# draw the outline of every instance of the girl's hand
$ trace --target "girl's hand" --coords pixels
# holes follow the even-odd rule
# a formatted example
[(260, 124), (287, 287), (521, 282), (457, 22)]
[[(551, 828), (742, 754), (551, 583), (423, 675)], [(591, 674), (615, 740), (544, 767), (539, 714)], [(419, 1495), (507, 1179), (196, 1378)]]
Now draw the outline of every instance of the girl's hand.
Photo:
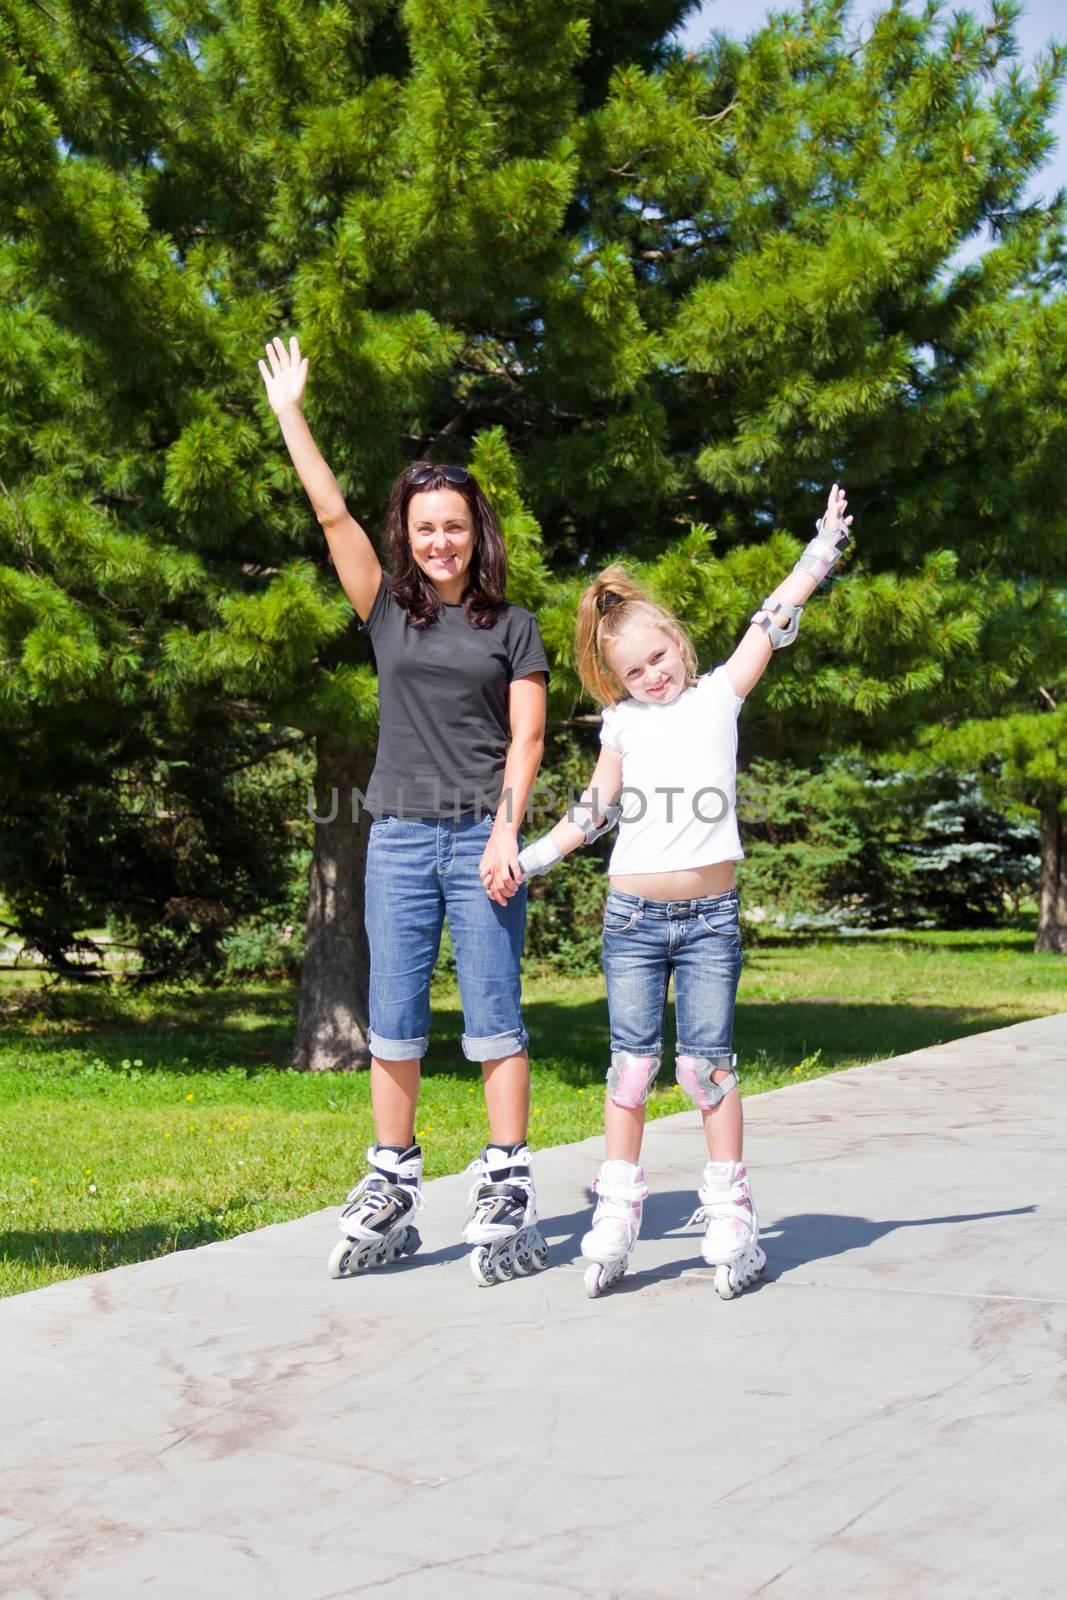
[(840, 527), (850, 531), (853, 520), (851, 516), (845, 517), (844, 513), (847, 508), (847, 501), (844, 489), (835, 483), (831, 488), (828, 498), (826, 513), (822, 525), (822, 533), (831, 538)]
[(519, 854), (517, 833), (509, 830), (499, 830), (494, 826), (479, 865), (479, 872), (487, 894), (495, 903), (504, 906), (513, 895), (518, 892), (522, 874), (518, 861)]
[(292, 408), (301, 409), (308, 375), (308, 358), (301, 357), (298, 340), (293, 336), (288, 351), (282, 340), (276, 337), (265, 345), (270, 367), (261, 359), (258, 366), (265, 385), (268, 400), (276, 416), (281, 417), (284, 411)]

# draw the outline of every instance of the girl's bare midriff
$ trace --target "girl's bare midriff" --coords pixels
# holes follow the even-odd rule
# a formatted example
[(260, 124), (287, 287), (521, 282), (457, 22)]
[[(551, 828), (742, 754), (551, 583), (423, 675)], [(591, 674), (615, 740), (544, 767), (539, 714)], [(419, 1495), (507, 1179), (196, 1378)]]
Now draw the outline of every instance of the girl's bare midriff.
[(655, 874), (635, 874), (611, 875), (610, 882), (612, 887), (622, 892), (654, 900), (676, 901), (710, 897), (727, 892), (735, 887), (734, 862), (727, 861), (700, 867)]

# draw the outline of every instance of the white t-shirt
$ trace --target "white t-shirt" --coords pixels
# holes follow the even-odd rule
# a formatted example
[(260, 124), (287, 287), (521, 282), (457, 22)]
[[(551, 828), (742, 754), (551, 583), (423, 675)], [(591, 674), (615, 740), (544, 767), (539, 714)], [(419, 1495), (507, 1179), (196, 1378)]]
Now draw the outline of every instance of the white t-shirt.
[(737, 719), (743, 700), (734, 693), (724, 666), (718, 666), (666, 706), (627, 699), (603, 711), (600, 742), (622, 754), (622, 818), (608, 868), (611, 875), (664, 872), (743, 859), (736, 818)]

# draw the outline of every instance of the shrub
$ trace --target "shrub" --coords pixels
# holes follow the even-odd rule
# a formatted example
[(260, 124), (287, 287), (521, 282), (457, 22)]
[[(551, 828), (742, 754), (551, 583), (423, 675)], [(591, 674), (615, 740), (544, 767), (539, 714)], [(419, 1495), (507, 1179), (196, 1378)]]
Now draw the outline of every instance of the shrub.
[(1036, 825), (1007, 816), (987, 798), (978, 779), (947, 771), (924, 774), (876, 769), (843, 757), (810, 772), (770, 761), (756, 761), (739, 777), (738, 808), (746, 857), (740, 875), (746, 906), (793, 927), (971, 926), (994, 923), (1018, 914), (1020, 899), (1035, 892), (1039, 871)]

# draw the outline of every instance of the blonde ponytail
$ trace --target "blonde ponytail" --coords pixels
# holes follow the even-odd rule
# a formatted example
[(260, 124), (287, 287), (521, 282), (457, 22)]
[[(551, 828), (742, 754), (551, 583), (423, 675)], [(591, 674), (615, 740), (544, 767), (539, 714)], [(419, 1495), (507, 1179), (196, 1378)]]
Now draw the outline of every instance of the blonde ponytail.
[(689, 682), (695, 681), (697, 669), (695, 650), (685, 630), (673, 615), (655, 602), (621, 565), (614, 564), (602, 570), (583, 593), (578, 607), (576, 637), (576, 665), (583, 686), (589, 695), (604, 705), (613, 705), (626, 695), (604, 658), (604, 647), (631, 627), (645, 623), (679, 636), (681, 653)]

